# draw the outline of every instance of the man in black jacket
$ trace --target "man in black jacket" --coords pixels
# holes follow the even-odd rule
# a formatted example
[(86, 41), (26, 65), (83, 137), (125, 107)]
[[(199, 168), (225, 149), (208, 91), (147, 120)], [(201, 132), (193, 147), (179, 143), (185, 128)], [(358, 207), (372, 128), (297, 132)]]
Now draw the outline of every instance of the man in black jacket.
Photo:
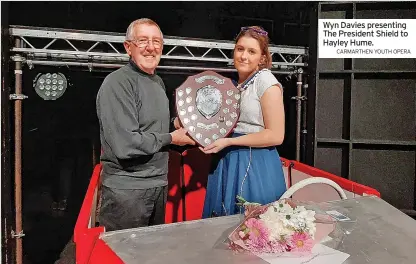
[(161, 58), (163, 46), (163, 35), (158, 25), (150, 19), (140, 19), (131, 23), (127, 30), (124, 46), (130, 58), (129, 63), (106, 77), (97, 95), (97, 111), (100, 128), (100, 136), (102, 148), (101, 162), (103, 166), (101, 177), (102, 200), (99, 216), (99, 222), (109, 231), (164, 223), (165, 207), (167, 196), (168, 145), (173, 144), (182, 146), (195, 143), (186, 133), (185, 129), (179, 129), (169, 134), (170, 119), (169, 104), (162, 79), (154, 72)]

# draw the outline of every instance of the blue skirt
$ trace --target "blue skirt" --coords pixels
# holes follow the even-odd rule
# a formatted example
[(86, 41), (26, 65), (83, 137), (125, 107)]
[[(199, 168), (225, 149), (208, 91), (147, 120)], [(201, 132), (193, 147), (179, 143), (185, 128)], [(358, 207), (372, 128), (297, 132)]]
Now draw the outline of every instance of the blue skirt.
[[(204, 206), (203, 218), (208, 218), (214, 216), (222, 216), (242, 213), (244, 209), (236, 204), (236, 196), (239, 195), (249, 202), (256, 202), (262, 204), (266, 204), (278, 200), (286, 190), (286, 185), (284, 177), (283, 170), (279, 155), (275, 147), (259, 148), (234, 146), (223, 149), (220, 153), (213, 157), (213, 164), (208, 178), (207, 189)], [(241, 134), (234, 133), (231, 137), (236, 137), (241, 136)]]

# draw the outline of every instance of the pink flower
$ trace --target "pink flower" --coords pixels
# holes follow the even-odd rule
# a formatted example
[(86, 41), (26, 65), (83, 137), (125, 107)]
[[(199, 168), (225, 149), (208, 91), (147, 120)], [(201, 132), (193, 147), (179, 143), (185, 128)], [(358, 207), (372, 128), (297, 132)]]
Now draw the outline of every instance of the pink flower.
[(281, 253), (287, 251), (286, 247), (288, 246), (286, 244), (279, 241), (273, 241), (269, 243), (269, 245), (270, 247), (268, 248), (267, 253)]
[(315, 244), (314, 241), (308, 233), (303, 233), (305, 232), (300, 233), (296, 232), (289, 238), (288, 245), (289, 243), (291, 250), (289, 251), (294, 252), (310, 252)]
[(250, 236), (249, 237), (246, 241), (248, 247), (252, 250), (258, 252), (262, 252), (267, 247), (268, 243), (269, 231), (262, 221), (254, 218), (251, 218), (247, 220), (245, 224), (249, 230), (248, 235)]

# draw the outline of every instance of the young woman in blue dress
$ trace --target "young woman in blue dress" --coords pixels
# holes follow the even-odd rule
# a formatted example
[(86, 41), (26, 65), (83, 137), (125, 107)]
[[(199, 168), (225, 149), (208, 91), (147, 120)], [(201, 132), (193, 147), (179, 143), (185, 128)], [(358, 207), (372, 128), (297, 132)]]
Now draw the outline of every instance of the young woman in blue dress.
[(278, 200), (286, 190), (285, 180), (279, 155), (275, 147), (283, 143), (285, 128), (285, 117), (283, 99), (283, 88), (270, 70), (272, 59), (268, 48), (269, 42), (268, 33), (260, 27), (252, 26), (242, 28), (236, 39), (233, 58), (235, 67), (238, 72), (238, 83), (237, 87), (240, 91), (240, 116), (234, 131), (230, 137), (219, 139), (204, 148), (200, 148), (205, 154), (213, 154), (213, 166), (208, 178), (206, 198), (204, 205), (203, 218), (236, 214), (242, 213), (243, 208), (236, 204), (238, 195), (249, 201), (264, 204)]

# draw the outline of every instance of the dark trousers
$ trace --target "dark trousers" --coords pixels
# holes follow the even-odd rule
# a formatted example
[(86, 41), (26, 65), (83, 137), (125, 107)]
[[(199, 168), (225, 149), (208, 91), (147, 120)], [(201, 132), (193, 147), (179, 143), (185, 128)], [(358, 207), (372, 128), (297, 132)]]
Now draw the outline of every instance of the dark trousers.
[(167, 199), (167, 186), (147, 189), (119, 189), (111, 188), (101, 185), (101, 206), (99, 210), (98, 220), (101, 226), (105, 227), (106, 231), (110, 231), (140, 227), (152, 225), (165, 224), (165, 207)]

